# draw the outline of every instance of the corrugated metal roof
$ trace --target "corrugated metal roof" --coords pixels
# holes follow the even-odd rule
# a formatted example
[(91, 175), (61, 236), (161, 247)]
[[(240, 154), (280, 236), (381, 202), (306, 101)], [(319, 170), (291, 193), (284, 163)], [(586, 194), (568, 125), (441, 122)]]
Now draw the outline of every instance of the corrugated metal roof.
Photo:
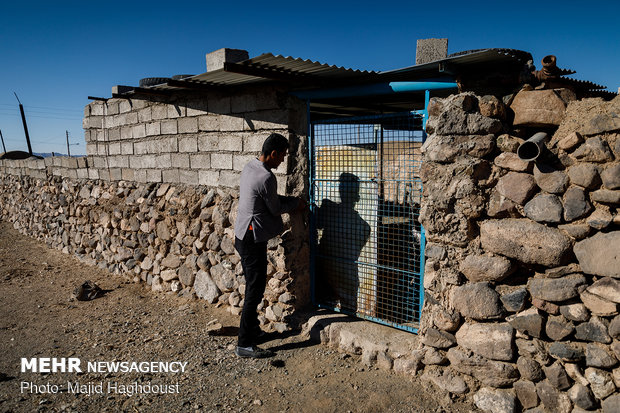
[[(377, 72), (356, 70), (349, 68), (326, 64), (306, 59), (287, 57), (268, 53), (231, 65), (234, 67), (225, 68), (183, 79), (184, 82), (196, 83), (214, 86), (233, 86), (253, 84), (275, 80), (286, 75), (292, 79), (298, 78), (310, 83), (314, 80), (318, 82), (343, 79), (351, 80), (358, 79), (362, 80), (373, 76)], [(163, 84), (152, 87), (159, 90), (176, 89), (176, 87)], [(248, 73), (259, 73), (262, 75), (253, 75)], [(239, 70), (247, 73), (241, 73), (233, 70)]]
[(398, 78), (403, 76), (414, 76), (418, 75), (423, 77), (428, 76), (439, 75), (443, 73), (449, 74), (449, 72), (467, 67), (478, 66), (482, 65), (489, 66), (504, 65), (515, 66), (525, 64), (528, 60), (532, 60), (531, 54), (527, 52), (513, 49), (506, 49), (492, 48), (490, 49), (480, 49), (456, 53), (440, 60), (379, 73), (380, 77)]

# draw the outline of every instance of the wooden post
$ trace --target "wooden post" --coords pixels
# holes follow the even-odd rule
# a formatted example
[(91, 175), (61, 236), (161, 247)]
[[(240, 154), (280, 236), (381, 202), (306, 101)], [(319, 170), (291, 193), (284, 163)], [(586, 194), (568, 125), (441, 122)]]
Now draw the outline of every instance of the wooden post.
[(0, 131), (0, 140), (1, 138), (3, 148), (3, 152), (6, 153), (6, 149), (3, 138), (1, 130)]
[(25, 116), (23, 106), (19, 100), (19, 99), (14, 91), (14, 93), (18, 101), (22, 120), (25, 133), (26, 140), (28, 148), (28, 151), (31, 156), (33, 155), (31, 144), (30, 142), (28, 130)]
[(69, 140), (68, 136), (68, 132), (66, 129), (66, 141), (68, 154), (69, 158), (71, 156), (70, 153)]

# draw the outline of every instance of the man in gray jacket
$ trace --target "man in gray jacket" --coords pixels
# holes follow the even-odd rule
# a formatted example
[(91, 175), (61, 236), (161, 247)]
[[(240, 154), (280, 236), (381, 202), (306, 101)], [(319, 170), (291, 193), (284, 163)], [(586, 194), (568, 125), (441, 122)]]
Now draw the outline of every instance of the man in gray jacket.
[(300, 198), (277, 195), (277, 180), (271, 169), (276, 169), (283, 161), (288, 151), (289, 143), (285, 137), (273, 132), (265, 141), (259, 158), (251, 160), (245, 167), (241, 175), (238, 213), (235, 225), (235, 247), (239, 253), (246, 283), (245, 295), (238, 336), (238, 344), (234, 353), (241, 357), (261, 358), (273, 356), (272, 351), (259, 348), (256, 344), (258, 337), (262, 332), (259, 326), (257, 307), (263, 297), (266, 283), (267, 263), (267, 241), (284, 231), (281, 214), (303, 209), (306, 205)]

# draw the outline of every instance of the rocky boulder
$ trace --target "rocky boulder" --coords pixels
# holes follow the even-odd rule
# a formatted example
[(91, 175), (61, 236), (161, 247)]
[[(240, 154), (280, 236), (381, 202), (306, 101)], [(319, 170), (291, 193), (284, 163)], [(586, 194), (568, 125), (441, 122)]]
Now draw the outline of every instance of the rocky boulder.
[(514, 329), (507, 323), (471, 323), (467, 322), (456, 332), (456, 338), (458, 345), (484, 357), (495, 360), (511, 361), (513, 357), (513, 343)]
[(585, 273), (616, 278), (620, 278), (620, 230), (607, 233), (598, 233), (591, 237), (576, 243), (573, 249), (576, 256), (582, 269)]
[(549, 267), (560, 266), (571, 245), (570, 239), (560, 231), (531, 221), (527, 219), (516, 219), (510, 218), (502, 220), (491, 220), (483, 221), (480, 225), (480, 238), (482, 246), (485, 250), (519, 260), (526, 263), (535, 264), (541, 264)]
[(486, 281), (499, 281), (511, 274), (514, 268), (509, 260), (501, 256), (481, 255), (467, 255), (461, 264), (459, 269), (471, 282)]

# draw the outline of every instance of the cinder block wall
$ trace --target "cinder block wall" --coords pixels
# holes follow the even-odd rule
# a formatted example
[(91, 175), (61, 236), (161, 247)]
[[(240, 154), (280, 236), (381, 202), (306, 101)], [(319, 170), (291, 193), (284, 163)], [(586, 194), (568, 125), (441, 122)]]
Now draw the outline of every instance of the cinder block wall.
[[(306, 105), (271, 87), (232, 95), (211, 94), (207, 97), (179, 96), (162, 99), (111, 99), (106, 102), (96, 101), (86, 106), (84, 124), (88, 156), (81, 158), (55, 157), (42, 160), (0, 161), (0, 211), (2, 219), (11, 221), (18, 230), (94, 265), (125, 276), (154, 290), (203, 299), (213, 304), (226, 305), (235, 315), (241, 311), (245, 287), (238, 256), (233, 245), (240, 173), (247, 162), (259, 154), (264, 139), (275, 130), (289, 138), (291, 149), (287, 161), (277, 170), (280, 194), (307, 196)], [(285, 214), (286, 232), (269, 243), (269, 279), (265, 299), (261, 305), (261, 322), (278, 330), (286, 329), (293, 311), (309, 302), (308, 250), (306, 216)]]
[[(601, 409), (605, 412), (618, 411), (620, 400), (620, 315), (620, 122), (620, 97), (608, 103), (600, 99), (577, 100), (568, 90), (522, 90), (515, 96), (501, 98), (463, 94), (432, 102), (428, 128), (431, 134), (423, 147), (422, 181), (424, 189), (420, 219), (427, 233), (426, 266), (424, 277), (425, 299), (421, 329), (422, 349), (417, 351), (426, 378), (447, 393), (471, 395), (477, 406), (486, 411), (514, 411), (530, 409), (564, 412)], [(540, 130), (551, 135), (537, 161), (523, 161), (515, 154), (522, 141)]]

